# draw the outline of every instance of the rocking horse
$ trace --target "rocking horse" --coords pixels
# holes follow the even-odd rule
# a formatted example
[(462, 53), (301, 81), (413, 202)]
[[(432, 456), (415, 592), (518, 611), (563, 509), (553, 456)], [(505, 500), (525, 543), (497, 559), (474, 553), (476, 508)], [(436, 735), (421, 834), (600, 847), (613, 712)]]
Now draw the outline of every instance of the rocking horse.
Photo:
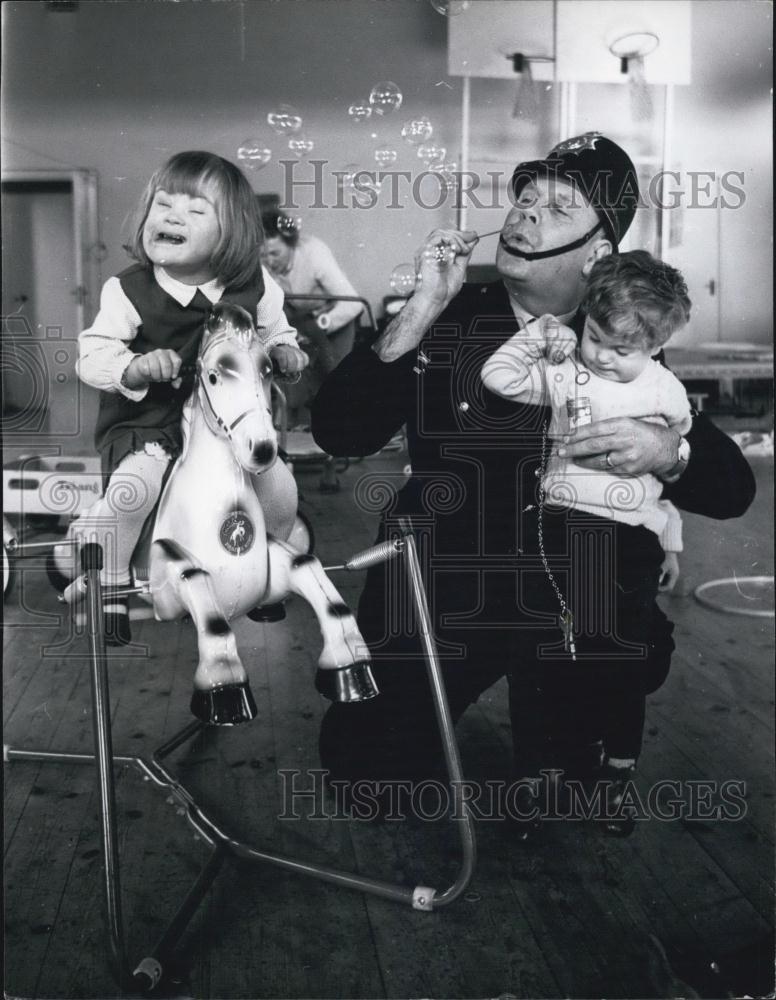
[[(306, 599), (316, 614), (324, 640), (315, 681), (319, 691), (331, 700), (354, 701), (373, 697), (377, 692), (369, 665), (369, 654), (354, 617), (315, 557), (268, 533), (267, 520), (253, 482), (278, 461), (278, 443), (271, 410), (272, 365), (247, 311), (230, 303), (217, 303), (207, 322), (197, 362), (195, 385), (183, 411), (183, 449), (164, 488), (152, 527), (138, 543), (132, 562), (136, 592), (153, 606), (154, 617), (162, 622), (190, 616), (198, 632), (199, 663), (195, 673), (191, 712), (207, 724), (234, 725), (254, 719), (257, 710), (229, 622), (247, 613), (261, 620), (261, 606), (276, 606), (294, 593)], [(73, 564), (72, 540), (83, 536), (77, 520), (71, 530), (71, 539), (54, 551), (53, 581), (65, 584), (65, 601), (76, 601), (84, 596), (83, 577), (71, 583), (61, 573)], [(292, 485), (286, 492), (296, 500), (291, 472), (284, 473)], [(276, 496), (276, 507), (289, 506), (287, 497)], [(286, 478), (275, 476), (281, 493)]]
[[(315, 557), (266, 532), (266, 519), (253, 482), (277, 460), (277, 441), (270, 414), (271, 365), (248, 314), (234, 305), (218, 304), (209, 319), (198, 358), (195, 387), (184, 411), (184, 448), (171, 473), (146, 540), (139, 542), (132, 565), (136, 585), (120, 589), (101, 586), (102, 546), (74, 531), (67, 543), (21, 543), (4, 523), (4, 550), (17, 557), (50, 545), (59, 549), (55, 564), (61, 573), (65, 552), (79, 547), (81, 573), (68, 585), (64, 598), (85, 612), (92, 698), (93, 755), (4, 746), (4, 760), (95, 764), (99, 791), (107, 937), (115, 979), (124, 989), (153, 989), (175, 968), (175, 947), (227, 858), (262, 863), (428, 911), (440, 909), (460, 898), (473, 875), (476, 851), (473, 821), (432, 629), (414, 534), (409, 519), (401, 518), (391, 538), (330, 569), (357, 571), (400, 556), (404, 562), (446, 762), (452, 802), (451, 820), (458, 828), (462, 857), (458, 875), (446, 889), (396, 884), (252, 847), (234, 838), (196, 800), (164, 762), (166, 758), (209, 726), (247, 722), (257, 712), (229, 622), (243, 613), (253, 617), (295, 593), (307, 599), (317, 616), (324, 640), (315, 685), (327, 697), (350, 702), (376, 696), (367, 650), (354, 618)], [(154, 618), (164, 621), (190, 616), (197, 629), (199, 652), (191, 707), (196, 718), (147, 757), (113, 754), (107, 654), (105, 646), (104, 601), (134, 593), (152, 605)], [(127, 960), (123, 923), (114, 776), (115, 764), (132, 765), (163, 794), (211, 849), (210, 857), (154, 948), (132, 969)]]

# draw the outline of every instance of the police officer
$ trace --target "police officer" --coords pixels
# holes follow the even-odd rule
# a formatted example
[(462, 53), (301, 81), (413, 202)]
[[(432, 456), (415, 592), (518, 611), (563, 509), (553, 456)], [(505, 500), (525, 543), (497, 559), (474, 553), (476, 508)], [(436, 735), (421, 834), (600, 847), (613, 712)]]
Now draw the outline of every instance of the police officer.
[[(488, 393), (478, 378), (483, 361), (518, 329), (518, 321), (549, 313), (581, 332), (579, 306), (587, 275), (598, 258), (616, 251), (634, 216), (640, 195), (632, 160), (617, 144), (595, 132), (557, 144), (545, 159), (518, 164), (510, 184), (512, 206), (501, 231), (495, 262), (502, 280), (491, 284), (463, 284), (467, 263), (478, 238), (474, 232), (440, 229), (431, 233), (416, 257), (421, 277), (417, 291), (372, 346), (359, 345), (327, 378), (312, 408), (312, 432), (319, 445), (330, 454), (352, 456), (374, 454), (405, 424), (412, 475), (383, 510), (379, 539), (386, 537), (397, 514), (412, 514), (424, 560), (424, 573), (452, 713), (455, 719), (498, 678), (515, 669), (513, 638), (529, 625), (514, 564), (520, 544), (516, 515), (534, 498), (545, 408), (515, 405)], [(371, 648), (380, 696), (366, 703), (330, 706), (321, 728), (321, 761), (336, 777), (384, 779), (429, 777), (440, 762), (434, 717), (417, 640), (408, 624), (397, 621), (396, 609), (405, 605), (402, 579), (389, 566), (370, 569), (359, 606), (359, 624)], [(666, 484), (664, 495), (680, 508), (716, 518), (741, 516), (754, 498), (754, 477), (736, 445), (699, 414), (685, 440), (665, 427), (628, 418), (604, 421), (582, 428), (566, 448), (577, 463), (595, 468), (615, 465), (622, 473), (653, 473)], [(651, 690), (663, 683), (670, 661), (673, 627), (656, 606), (647, 670)], [(524, 751), (513, 713), (513, 740)], [(576, 734), (579, 740), (594, 740), (595, 731)]]

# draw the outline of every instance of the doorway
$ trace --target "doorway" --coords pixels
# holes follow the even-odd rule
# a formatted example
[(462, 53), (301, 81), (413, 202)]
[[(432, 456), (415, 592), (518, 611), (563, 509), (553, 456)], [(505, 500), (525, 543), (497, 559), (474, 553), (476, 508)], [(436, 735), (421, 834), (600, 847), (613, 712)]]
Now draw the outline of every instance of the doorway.
[(87, 454), (93, 451), (91, 437), (96, 415), (97, 394), (80, 383), (75, 372), (78, 334), (92, 321), (99, 295), (101, 247), (97, 237), (96, 175), (90, 171), (2, 174), (2, 300), (1, 309), (3, 406), (2, 417), (3, 443), (7, 451), (43, 454)]

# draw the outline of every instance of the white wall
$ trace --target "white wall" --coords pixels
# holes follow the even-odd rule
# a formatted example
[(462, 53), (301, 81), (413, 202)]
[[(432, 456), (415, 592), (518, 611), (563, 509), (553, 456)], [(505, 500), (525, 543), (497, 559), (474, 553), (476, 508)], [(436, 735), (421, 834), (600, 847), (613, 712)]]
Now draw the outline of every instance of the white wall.
[[(772, 68), (773, 4), (756, 1), (704, 0), (693, 5), (693, 85), (675, 88), (675, 127), (673, 141), (675, 163), (684, 171), (709, 171), (721, 176), (730, 171), (743, 172), (744, 203), (739, 207), (721, 208), (717, 228), (707, 219), (715, 210), (701, 207), (685, 211), (691, 223), (708, 234), (712, 242), (689, 244), (669, 257), (680, 265), (693, 253), (697, 269), (701, 260), (708, 265), (693, 293), (696, 298), (710, 293), (704, 282), (715, 275), (718, 284), (719, 340), (770, 343), (773, 337), (773, 305)], [(703, 329), (691, 330), (693, 340), (706, 340)], [(727, 199), (734, 205), (738, 197)]]
[[(418, 113), (432, 116), (439, 135), (455, 154), (459, 131), (461, 83), (446, 74), (446, 21), (425, 2), (393, 0), (389, 3), (300, 0), (273, 3), (248, 0), (243, 34), (239, 3), (82, 3), (75, 13), (51, 13), (43, 4), (13, 1), (3, 4), (3, 59), (4, 169), (29, 169), (59, 166), (86, 166), (98, 170), (100, 182), (101, 236), (108, 248), (103, 277), (125, 266), (121, 226), (152, 170), (172, 153), (189, 148), (206, 148), (234, 160), (240, 141), (251, 135), (263, 135), (274, 152), (272, 163), (249, 176), (257, 192), (282, 192), (283, 173), (275, 160), (291, 155), (266, 124), (266, 114), (280, 103), (293, 103), (304, 117), (306, 134), (317, 144), (312, 157), (327, 160), (325, 200), (336, 203), (334, 171), (353, 161), (365, 169), (374, 169), (372, 132), (394, 143), (402, 155), (395, 168), (419, 170), (414, 150), (398, 137), (403, 122)], [(306, 209), (313, 195), (303, 188), (302, 224), (331, 245), (357, 289), (377, 305), (390, 290), (388, 278), (395, 264), (408, 260), (424, 235), (441, 221), (453, 221), (453, 209), (387, 208), (387, 191), (374, 209)], [(389, 118), (356, 127), (347, 116), (347, 106), (366, 97), (375, 81), (393, 78), (404, 91), (404, 105)]]
[[(174, 151), (205, 147), (234, 160), (238, 143), (253, 133), (263, 134), (277, 157), (280, 143), (265, 124), (266, 113), (282, 101), (299, 107), (307, 133), (317, 144), (313, 156), (327, 160), (327, 201), (336, 197), (331, 172), (352, 161), (371, 168), (372, 127), (351, 124), (346, 106), (366, 95), (376, 80), (394, 79), (406, 95), (403, 107), (376, 130), (400, 149), (399, 169), (418, 170), (412, 148), (397, 138), (402, 122), (416, 114), (428, 114), (454, 158), (458, 158), (462, 80), (447, 75), (446, 21), (424, 0), (252, 0), (233, 2), (82, 3), (74, 13), (52, 13), (41, 3), (8, 0), (3, 5), (3, 164), (6, 169), (82, 166), (97, 169), (100, 180), (101, 235), (108, 248), (103, 277), (123, 267), (126, 260), (120, 248), (122, 223), (152, 169)], [(762, 340), (772, 336), (770, 94), (771, 5), (753, 0), (695, 0), (692, 10), (693, 84), (676, 88), (674, 155), (683, 170), (745, 170), (746, 204), (723, 218), (720, 283), (723, 339)], [(357, 288), (376, 305), (390, 291), (388, 278), (394, 265), (407, 260), (426, 231), (455, 217), (452, 207), (389, 209), (385, 192), (377, 209), (300, 209), (304, 227), (329, 242)], [(473, 137), (488, 132), (505, 160), (535, 155), (534, 142), (553, 143), (552, 126), (531, 137), (511, 117), (512, 87), (503, 81), (478, 81), (475, 86), (489, 108), (487, 121), (472, 121)], [(257, 191), (280, 192), (282, 175), (275, 161), (251, 177)], [(705, 244), (685, 251), (694, 259), (717, 250)]]

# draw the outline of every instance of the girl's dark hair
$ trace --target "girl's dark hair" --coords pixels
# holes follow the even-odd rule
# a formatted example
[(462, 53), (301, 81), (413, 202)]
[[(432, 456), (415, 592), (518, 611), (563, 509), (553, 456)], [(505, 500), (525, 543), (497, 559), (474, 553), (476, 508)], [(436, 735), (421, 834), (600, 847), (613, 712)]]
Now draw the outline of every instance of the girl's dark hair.
[[(299, 231), (294, 225), (293, 220), (282, 212), (276, 211), (265, 211), (262, 215), (262, 221), (265, 237), (270, 238), (278, 237), (290, 247), (294, 247), (298, 244), (299, 238)], [(282, 220), (286, 220), (288, 225), (284, 230)]]
[(143, 247), (143, 229), (156, 191), (163, 190), (169, 194), (185, 194), (191, 197), (205, 197), (213, 203), (220, 228), (220, 237), (211, 259), (213, 274), (223, 286), (240, 288), (248, 284), (260, 271), (260, 252), (264, 238), (261, 215), (255, 195), (247, 179), (235, 165), (221, 157), (205, 151), (186, 151), (174, 155), (151, 176), (131, 218), (131, 238), (126, 248), (133, 258), (146, 265), (151, 265)]
[(688, 322), (691, 306), (687, 286), (679, 271), (642, 250), (638, 250), (604, 257), (596, 262), (590, 272), (582, 305), (583, 310), (607, 333), (621, 338), (627, 343), (639, 344), (650, 350), (666, 343), (672, 334)]

